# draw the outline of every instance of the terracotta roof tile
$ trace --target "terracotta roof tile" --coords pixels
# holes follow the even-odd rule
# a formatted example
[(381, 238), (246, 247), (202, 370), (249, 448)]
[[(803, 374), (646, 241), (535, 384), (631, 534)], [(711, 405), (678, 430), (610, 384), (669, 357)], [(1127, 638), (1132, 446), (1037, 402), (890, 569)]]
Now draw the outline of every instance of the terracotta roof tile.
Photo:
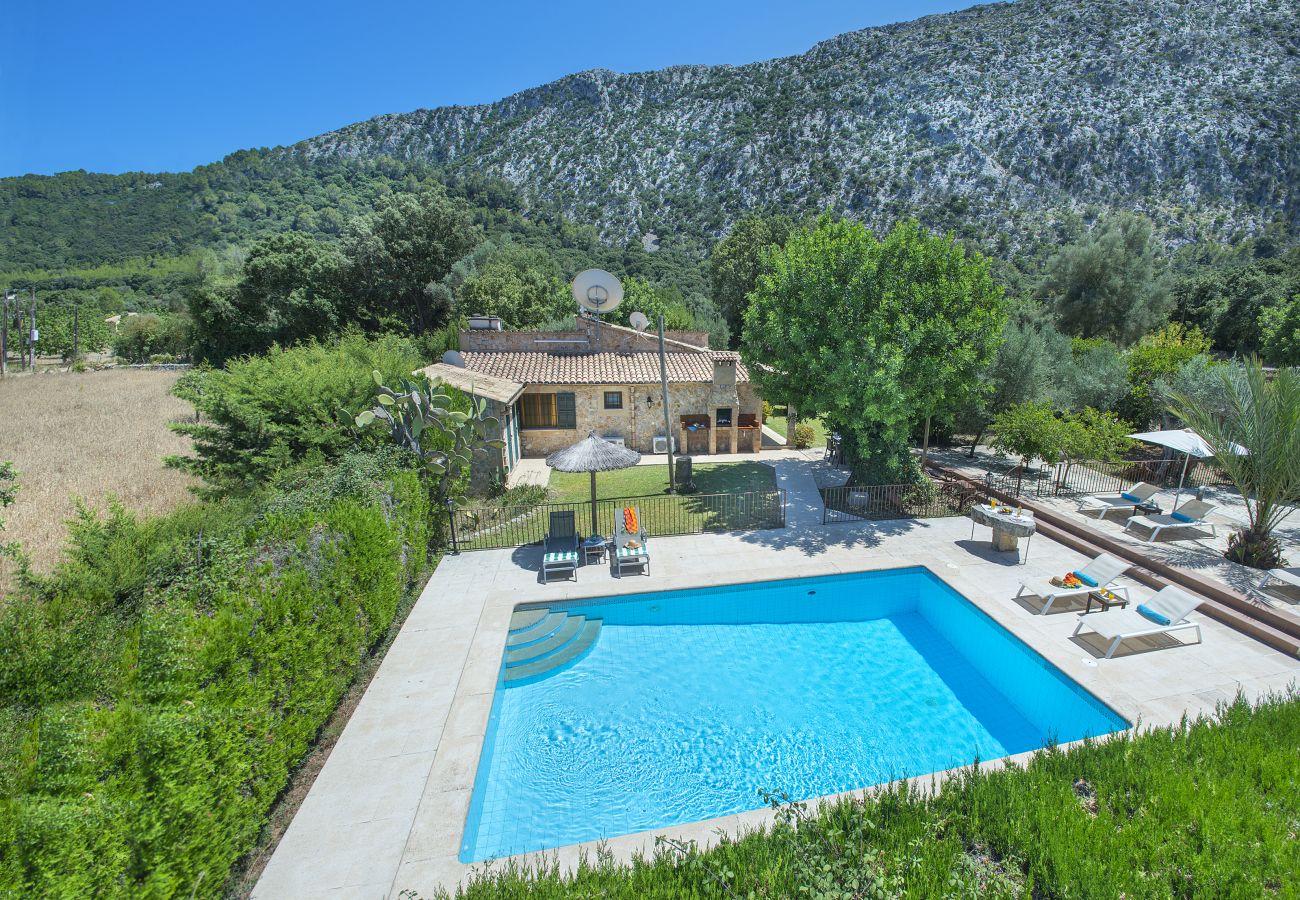
[[(646, 352), (623, 354), (612, 352), (566, 355), (537, 352), (499, 352), (465, 351), (463, 355), (467, 369), (524, 384), (628, 384), (657, 383), (660, 379), (658, 354)], [(669, 352), (665, 356), (669, 382), (710, 383), (713, 378), (713, 358), (736, 359), (738, 354), (721, 351)], [(743, 364), (737, 364), (737, 382), (747, 382), (750, 378)]]

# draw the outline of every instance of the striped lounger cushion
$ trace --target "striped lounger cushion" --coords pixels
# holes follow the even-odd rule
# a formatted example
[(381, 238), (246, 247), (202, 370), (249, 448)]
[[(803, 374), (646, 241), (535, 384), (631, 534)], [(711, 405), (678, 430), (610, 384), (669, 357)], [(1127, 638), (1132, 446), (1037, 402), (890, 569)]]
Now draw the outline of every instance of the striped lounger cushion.
[(579, 558), (577, 552), (571, 551), (553, 552), (544, 554), (544, 563), (553, 563), (571, 561), (575, 561)]
[(648, 552), (644, 547), (640, 548), (635, 548), (621, 547), (617, 549), (617, 557), (635, 557), (648, 556)]

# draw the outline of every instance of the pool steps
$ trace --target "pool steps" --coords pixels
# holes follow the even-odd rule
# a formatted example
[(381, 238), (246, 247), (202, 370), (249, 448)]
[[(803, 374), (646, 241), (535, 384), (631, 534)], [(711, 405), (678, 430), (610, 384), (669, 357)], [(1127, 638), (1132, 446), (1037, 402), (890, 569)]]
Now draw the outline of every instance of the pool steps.
[(529, 609), (516, 612), (512, 617), (506, 644), (504, 675), (506, 687), (537, 680), (575, 662), (589, 651), (599, 636), (603, 620), (544, 609)]

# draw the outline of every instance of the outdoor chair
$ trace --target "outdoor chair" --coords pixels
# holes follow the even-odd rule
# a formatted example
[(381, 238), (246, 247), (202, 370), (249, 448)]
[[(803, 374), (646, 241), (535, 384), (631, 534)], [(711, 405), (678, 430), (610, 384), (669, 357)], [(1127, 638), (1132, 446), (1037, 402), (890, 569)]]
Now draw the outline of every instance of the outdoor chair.
[(1192, 499), (1168, 515), (1148, 515), (1131, 517), (1125, 524), (1125, 531), (1131, 530), (1135, 524), (1151, 530), (1145, 541), (1154, 541), (1162, 530), (1192, 527), (1208, 527), (1212, 535), (1216, 535), (1215, 526), (1204, 518), (1217, 506), (1200, 500)]
[(1275, 568), (1264, 573), (1257, 585), (1258, 590), (1275, 590), (1279, 588), (1285, 589), (1300, 590), (1300, 567), (1292, 568)]
[(1028, 579), (1021, 581), (1019, 591), (1013, 600), (1027, 594), (1038, 597), (1044, 601), (1038, 615), (1046, 615), (1056, 600), (1077, 597), (1085, 597), (1092, 592), (1106, 588), (1122, 595), (1128, 600), (1128, 589), (1124, 587), (1110, 587), (1111, 583), (1129, 568), (1129, 563), (1109, 554), (1101, 554), (1086, 565), (1073, 573), (1082, 584), (1076, 587), (1052, 585), (1046, 578)]
[(643, 525), (639, 507), (625, 507), (615, 513), (614, 550), (610, 557), (615, 576), (621, 578), (623, 568), (640, 566), (645, 574), (649, 575), (650, 556), (648, 550), (646, 533)]
[(1097, 511), (1100, 519), (1105, 519), (1108, 514), (1115, 510), (1123, 511), (1148, 502), (1158, 492), (1158, 487), (1144, 482), (1138, 482), (1126, 491), (1116, 495), (1093, 495), (1082, 497), (1078, 502), (1078, 512)]
[(1073, 634), (1077, 635), (1084, 626), (1110, 641), (1104, 658), (1110, 659), (1123, 640), (1158, 635), (1165, 635), (1188, 629), (1196, 631), (1196, 643), (1201, 643), (1200, 625), (1187, 620), (1187, 616), (1202, 602), (1178, 587), (1169, 584), (1135, 609), (1113, 610), (1095, 614), (1079, 614), (1079, 621)]
[(542, 567), (543, 581), (547, 581), (552, 573), (569, 573), (576, 582), (579, 559), (579, 536), (576, 531), (575, 512), (570, 511), (554, 511), (550, 513), (549, 532), (545, 540)]

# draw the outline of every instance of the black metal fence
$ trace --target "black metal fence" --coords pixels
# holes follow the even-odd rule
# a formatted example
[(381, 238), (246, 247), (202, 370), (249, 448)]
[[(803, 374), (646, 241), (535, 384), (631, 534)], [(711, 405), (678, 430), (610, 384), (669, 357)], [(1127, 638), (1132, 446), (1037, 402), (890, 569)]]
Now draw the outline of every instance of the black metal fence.
[(823, 512), (823, 524), (893, 519), (946, 517), (964, 515), (971, 505), (985, 500), (987, 496), (984, 490), (959, 481), (927, 481), (917, 484), (857, 486), (822, 488)]
[[(1180, 459), (1108, 462), (1094, 460), (1059, 463), (1055, 465), (1017, 466), (988, 470), (985, 479), (986, 485), (1011, 495), (1041, 498), (1060, 496), (1070, 497), (1092, 494), (1113, 494), (1125, 490), (1138, 482), (1146, 482), (1164, 488), (1176, 488), (1183, 471), (1184, 460)], [(1204, 486), (1223, 486), (1231, 483), (1222, 469), (1214, 463), (1202, 460), (1190, 460), (1187, 465), (1184, 487), (1193, 489)]]
[[(596, 504), (596, 532), (608, 536), (612, 534), (616, 515), (625, 507), (639, 507), (642, 526), (649, 535), (662, 536), (780, 528), (785, 526), (785, 492), (776, 489), (761, 491), (706, 494), (668, 494), (600, 500)], [(558, 511), (573, 511), (580, 535), (592, 534), (592, 504), (588, 501), (540, 504), (531, 506), (480, 506), (455, 509), (452, 516), (455, 549), (466, 550), (509, 548), (543, 541), (549, 530), (550, 513)]]

